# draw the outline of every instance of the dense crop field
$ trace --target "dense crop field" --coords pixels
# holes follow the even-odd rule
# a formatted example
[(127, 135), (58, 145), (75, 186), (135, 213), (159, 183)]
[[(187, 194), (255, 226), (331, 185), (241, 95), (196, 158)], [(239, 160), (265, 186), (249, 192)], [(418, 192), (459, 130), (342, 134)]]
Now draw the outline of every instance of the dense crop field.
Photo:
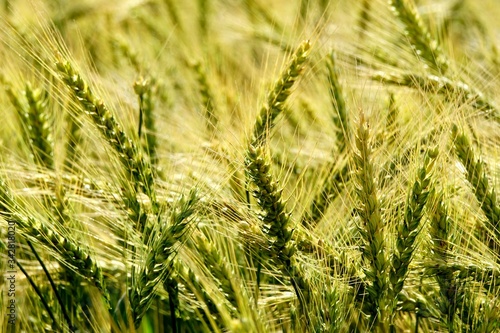
[(500, 332), (500, 202), (496, 195), (500, 182), (500, 20), (500, 4), (495, 0), (330, 0), (112, 0), (3, 0), (0, 15), (0, 266), (2, 273), (0, 308), (2, 332)]

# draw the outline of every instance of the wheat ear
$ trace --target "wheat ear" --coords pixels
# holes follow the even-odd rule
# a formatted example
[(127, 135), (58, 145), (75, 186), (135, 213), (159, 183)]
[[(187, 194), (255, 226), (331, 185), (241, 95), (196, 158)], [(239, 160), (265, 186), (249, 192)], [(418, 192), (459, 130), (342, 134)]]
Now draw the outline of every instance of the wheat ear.
[(134, 270), (132, 280), (132, 285), (129, 290), (129, 297), (132, 310), (134, 323), (137, 329), (139, 326), (144, 315), (149, 308), (154, 298), (157, 285), (162, 283), (168, 278), (172, 271), (173, 259), (177, 250), (176, 244), (183, 242), (190, 225), (190, 217), (194, 214), (199, 198), (196, 191), (192, 190), (186, 198), (182, 197), (172, 210), (168, 222), (158, 226), (152, 233), (152, 242), (149, 248), (144, 264), (137, 266)]
[(497, 239), (500, 239), (500, 207), (496, 195), (495, 188), (490, 185), (486, 172), (486, 168), (484, 164), (481, 160), (476, 158), (473, 151), (469, 140), (465, 134), (458, 132), (458, 127), (454, 126), (452, 130), (453, 140), (456, 154), (458, 158), (464, 166), (466, 170), (466, 177), (469, 183), (471, 184), (473, 192), (478, 202), (488, 221), (488, 225), (491, 232), (495, 235)]
[(20, 118), (20, 122), (24, 128), (26, 142), (31, 149), (34, 160), (40, 165), (47, 168), (52, 169), (54, 165), (53, 156), (53, 138), (47, 110), (46, 110), (48, 99), (45, 91), (41, 89), (33, 89), (30, 84), (27, 84), (23, 93), (25, 99), (21, 99), (13, 90), (10, 86), (7, 89), (7, 93)]
[[(28, 103), (28, 109), (26, 122), (28, 125), (28, 131), (27, 136), (31, 144), (31, 148), (37, 164), (48, 169), (55, 169), (52, 134), (53, 130), (52, 125), (49, 121), (49, 117), (47, 107), (48, 97), (46, 92), (41, 89), (33, 89), (30, 84), (27, 84), (25, 90), (25, 96)], [(78, 288), (82, 281), (82, 277), (78, 275), (75, 271), (66, 267), (62, 274), (63, 278), (72, 280), (73, 284), (64, 289), (57, 289), (48, 270), (46, 269), (44, 264), (32, 243), (28, 239), (27, 243), (38, 260), (51, 284), (53, 290), (64, 314), (67, 322), (70, 323), (69, 317), (66, 312), (65, 304), (62, 300), (61, 296), (65, 296), (73, 302), (66, 302), (69, 308), (80, 302), (85, 291), (80, 288)], [(52, 210), (55, 216), (54, 220), (61, 226), (69, 224), (72, 219), (69, 213), (68, 201), (66, 197), (64, 186), (58, 180), (54, 189), (55, 195), (55, 199), (44, 195), (44, 202), (48, 210)], [(71, 312), (75, 312), (73, 308)]]
[(348, 112), (345, 101), (337, 70), (338, 70), (335, 64), (335, 56), (332, 51), (328, 59), (327, 66), (330, 97), (334, 112), (333, 121), (336, 127), (336, 132), (337, 144), (339, 153), (343, 153), (349, 142), (350, 131), (348, 121)]
[(134, 83), (134, 90), (139, 98), (140, 116), (139, 129), (138, 134), (141, 139), (142, 125), (142, 120), (144, 121), (144, 125), (146, 130), (145, 135), (145, 141), (144, 150), (148, 152), (151, 164), (155, 166), (158, 160), (156, 151), (157, 151), (156, 131), (154, 110), (155, 106), (153, 98), (153, 91), (155, 84), (154, 80), (141, 78)]
[(368, 27), (372, 19), (370, 12), (371, 12), (371, 4), (372, 4), (370, 0), (363, 0), (362, 7), (359, 16), (358, 24), (359, 30), (359, 37), (362, 41), (364, 39), (367, 33)]
[(208, 19), (213, 5), (210, 0), (197, 0), (198, 10), (198, 20), (200, 36), (202, 37), (202, 42), (206, 42), (209, 32), (209, 21)]
[(454, 81), (444, 76), (428, 75), (421, 75), (414, 73), (395, 74), (397, 73), (388, 74), (383, 72), (377, 72), (372, 78), (383, 83), (409, 87), (424, 92), (431, 92), (443, 95), (446, 101), (454, 102), (459, 101), (465, 104), (470, 103), (473, 108), (483, 113), (485, 117), (500, 122), (500, 115), (497, 106), (491, 101), (485, 97), (484, 93), (461, 81)]
[(303, 70), (303, 66), (308, 56), (311, 45), (309, 41), (305, 41), (298, 47), (293, 56), (290, 63), (268, 94), (266, 103), (261, 110), (255, 123), (252, 136), (246, 152), (245, 167), (247, 177), (255, 186), (253, 193), (261, 210), (259, 216), (263, 224), (263, 230), (268, 239), (270, 251), (274, 258), (281, 267), (285, 274), (289, 276), (298, 298), (302, 302), (308, 300), (310, 292), (309, 287), (302, 274), (297, 267), (293, 256), (297, 248), (292, 241), (292, 232), (290, 228), (290, 217), (286, 210), (278, 184), (270, 172), (270, 165), (264, 152), (264, 146), (267, 140), (268, 133), (274, 125), (274, 119), (284, 111), (284, 104), (289, 95), (294, 84)]
[(252, 134), (251, 145), (255, 147), (261, 146), (265, 143), (268, 131), (274, 126), (274, 121), (278, 115), (282, 113), (284, 109), (284, 104), (291, 92), (294, 84), (302, 72), (304, 64), (308, 57), (311, 45), (309, 41), (305, 41), (298, 47), (285, 71), (281, 74), (280, 78), (275, 84), (273, 88), (268, 93), (266, 102), (262, 108), (257, 118)]
[(0, 180), (0, 213), (8, 222), (18, 226), (24, 233), (28, 237), (42, 244), (48, 249), (59, 253), (62, 257), (62, 264), (75, 269), (75, 272), (88, 279), (100, 290), (109, 304), (109, 299), (108, 292), (106, 288), (101, 269), (93, 257), (72, 241), (59, 234), (57, 231), (49, 227), (53, 223), (42, 223), (32, 217), (22, 214), (22, 209), (19, 207), (4, 181)]
[(402, 222), (398, 225), (397, 236), (396, 250), (392, 258), (392, 266), (389, 274), (392, 287), (393, 300), (397, 300), (399, 294), (402, 291), (415, 248), (415, 241), (421, 227), (421, 222), (423, 215), (424, 209), (431, 191), (431, 183), (430, 174), (437, 155), (437, 150), (429, 150), (426, 154), (423, 165), (419, 170), (417, 177), (408, 196), (404, 218)]
[[(124, 168), (129, 174), (131, 180), (136, 188), (141, 189), (149, 198), (151, 202), (151, 206), (154, 213), (158, 212), (159, 206), (156, 197), (153, 172), (151, 166), (143, 157), (135, 143), (128, 137), (110, 111), (103, 102), (93, 94), (87, 84), (69, 62), (59, 57), (56, 66), (64, 83), (72, 90), (76, 98), (102, 134), (117, 153)], [(136, 197), (131, 192), (130, 188), (123, 198), (130, 211), (130, 218), (138, 224), (138, 230), (142, 232), (145, 229), (147, 218), (141, 207)]]
[(422, 20), (412, 0), (390, 0), (389, 3), (393, 12), (405, 26), (405, 35), (409, 40), (413, 49), (418, 56), (424, 59), (427, 64), (437, 73), (444, 74), (448, 68), (449, 62), (441, 49), (437, 40), (433, 39), (429, 31)]
[(205, 315), (207, 321), (214, 321), (213, 317), (217, 321), (222, 322), (223, 320), (217, 304), (214, 302), (212, 297), (201, 282), (199, 277), (194, 271), (184, 264), (179, 261), (180, 260), (175, 260), (174, 264), (174, 268), (176, 273), (175, 277), (179, 279), (185, 287), (188, 290), (196, 296), (201, 302), (203, 309), (200, 311), (202, 315)]
[(205, 112), (205, 116), (206, 126), (210, 134), (214, 134), (218, 132), (216, 132), (218, 120), (216, 112), (215, 101), (212, 92), (212, 90), (208, 82), (207, 74), (204, 68), (201, 63), (195, 63), (194, 70), (196, 71), (199, 88), (199, 92), (202, 100), (202, 106)]
[(435, 278), (439, 286), (439, 295), (437, 301), (437, 307), (441, 314), (440, 319), (450, 332), (455, 332), (455, 320), (457, 309), (460, 307), (458, 293), (461, 289), (453, 270), (450, 266), (449, 260), (451, 247), (450, 242), (451, 227), (453, 223), (452, 219), (448, 215), (448, 210), (443, 200), (443, 194), (434, 195), (433, 202), (433, 207), (430, 211), (430, 232), (432, 244), (432, 259), (439, 264), (433, 266), (430, 272), (435, 274)]
[(388, 312), (388, 292), (389, 286), (388, 271), (389, 263), (386, 256), (386, 247), (384, 237), (384, 222), (381, 215), (380, 203), (377, 194), (377, 190), (374, 167), (371, 160), (371, 149), (369, 141), (370, 137), (368, 125), (363, 114), (361, 114), (357, 130), (356, 141), (356, 149), (353, 155), (357, 184), (356, 190), (359, 201), (359, 205), (357, 211), (361, 218), (362, 223), (358, 228), (364, 242), (361, 247), (362, 257), (368, 266), (363, 269), (368, 283), (366, 287), (371, 305), (371, 313), (374, 324), (377, 329), (387, 329), (388, 320), (387, 316)]
[(178, 11), (176, 6), (177, 6), (176, 2), (172, 0), (164, 0), (165, 6), (168, 12), (172, 25), (176, 28), (181, 32), (183, 31), (183, 28)]
[(238, 298), (244, 296), (240, 294), (243, 290), (238, 287), (240, 284), (226, 258), (223, 257), (217, 247), (208, 240), (202, 237), (198, 237), (194, 246), (198, 247), (199, 251), (203, 254), (203, 259), (207, 267), (210, 267), (211, 272), (218, 281), (219, 288), (223, 293), (232, 306), (231, 312), (235, 313), (238, 308)]
[(296, 250), (296, 246), (292, 240), (292, 231), (290, 227), (290, 214), (286, 212), (285, 204), (282, 198), (282, 193), (270, 172), (270, 165), (265, 156), (262, 147), (255, 148), (251, 145), (248, 149), (245, 161), (246, 170), (248, 178), (254, 183), (256, 188), (253, 193), (261, 210), (259, 217), (263, 224), (263, 230), (268, 239), (270, 252), (274, 259), (281, 267), (285, 274), (289, 276), (298, 298), (302, 301), (307, 301), (310, 295), (310, 287), (299, 270), (293, 257)]
[(129, 138), (105, 104), (93, 94), (88, 85), (68, 61), (64, 61), (60, 58), (56, 64), (58, 70), (64, 83), (71, 89), (86, 112), (91, 118), (101, 132), (118, 154), (123, 164), (130, 173), (131, 178), (135, 183), (137, 187), (142, 189), (152, 201), (152, 203), (156, 203), (156, 197), (154, 191), (154, 181), (153, 174), (149, 165), (143, 158), (138, 148), (133, 141)]

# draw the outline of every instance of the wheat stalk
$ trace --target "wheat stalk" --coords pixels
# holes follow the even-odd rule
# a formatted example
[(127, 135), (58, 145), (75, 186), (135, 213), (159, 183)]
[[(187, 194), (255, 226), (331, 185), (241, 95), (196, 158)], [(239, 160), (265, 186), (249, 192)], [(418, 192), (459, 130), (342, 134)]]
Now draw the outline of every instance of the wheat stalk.
[(388, 135), (387, 144), (390, 145), (394, 143), (398, 139), (399, 135), (398, 125), (397, 121), (399, 110), (396, 104), (396, 100), (394, 95), (392, 92), (389, 97), (389, 101), (388, 112), (386, 122), (386, 132)]
[(347, 161), (341, 161), (340, 165), (332, 164), (328, 166), (327, 177), (322, 185), (321, 183), (321, 191), (318, 192), (313, 199), (310, 205), (309, 210), (302, 218), (302, 224), (306, 226), (310, 229), (314, 228), (315, 226), (323, 217), (330, 204), (339, 196), (349, 179), (349, 165)]

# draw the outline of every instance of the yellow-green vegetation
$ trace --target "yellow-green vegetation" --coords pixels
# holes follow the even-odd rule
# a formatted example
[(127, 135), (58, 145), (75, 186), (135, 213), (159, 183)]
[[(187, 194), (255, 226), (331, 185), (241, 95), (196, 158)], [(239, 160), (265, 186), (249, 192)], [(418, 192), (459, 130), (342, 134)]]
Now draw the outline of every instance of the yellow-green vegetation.
[(0, 9), (0, 267), (3, 275), (0, 300), (1, 332), (175, 332), (500, 332), (500, 141), (500, 61), (498, 49), (500, 5), (497, 0), (362, 0), (275, 0), (143, 0), (131, 1), (4, 0)]

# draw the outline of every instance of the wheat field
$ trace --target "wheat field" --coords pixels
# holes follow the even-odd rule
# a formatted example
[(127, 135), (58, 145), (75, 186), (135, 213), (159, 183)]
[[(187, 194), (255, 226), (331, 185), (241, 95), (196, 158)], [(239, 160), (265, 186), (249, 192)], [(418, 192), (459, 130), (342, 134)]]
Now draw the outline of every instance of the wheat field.
[(0, 204), (1, 332), (486, 332), (500, 332), (500, 202), (496, 195), (500, 182), (500, 34), (500, 6), (496, 0), (317, 0), (270, 1), (258, 0), (79, 0), (2, 0), (0, 11)]

